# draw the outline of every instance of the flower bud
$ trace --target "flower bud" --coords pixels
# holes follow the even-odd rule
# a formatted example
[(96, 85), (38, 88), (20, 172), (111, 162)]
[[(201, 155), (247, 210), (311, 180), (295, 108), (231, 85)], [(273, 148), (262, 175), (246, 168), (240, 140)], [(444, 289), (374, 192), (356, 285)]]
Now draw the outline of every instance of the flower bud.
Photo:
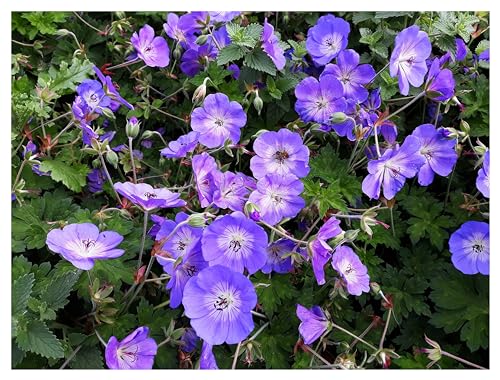
[(118, 163), (119, 159), (117, 154), (112, 150), (108, 150), (106, 153), (106, 158), (107, 162), (113, 166), (115, 168), (117, 168)]
[(469, 135), (470, 131), (470, 127), (468, 123), (464, 120), (462, 120), (460, 124), (460, 129), (467, 135)]
[(182, 54), (182, 48), (179, 43), (178, 43), (173, 51), (173, 56), (175, 60), (179, 60), (181, 58)]
[(145, 264), (144, 266), (143, 264), (134, 274), (134, 282), (135, 284), (139, 284), (144, 281), (144, 276), (146, 268)]
[(206, 78), (205, 78), (202, 84), (194, 91), (192, 99), (193, 104), (197, 104), (202, 103), (206, 95), (207, 86), (206, 85), (207, 81), (211, 78), (208, 77)]
[(353, 242), (356, 238), (358, 235), (360, 230), (358, 229), (354, 230), (349, 230), (345, 231), (344, 237), (344, 241), (347, 242)]
[(257, 111), (258, 113), (258, 115), (260, 115), (263, 108), (263, 102), (258, 93), (258, 91), (256, 91), (256, 95), (253, 101), (253, 105)]
[(195, 214), (193, 214), (189, 216), (188, 221), (188, 225), (192, 226), (193, 227), (204, 227), (206, 222), (205, 216), (203, 214), (199, 213)]
[(257, 222), (260, 220), (260, 215), (259, 208), (254, 204), (250, 202), (246, 202), (245, 206), (244, 207), (244, 212), (246, 216)]
[(197, 41), (195, 41), (197, 45), (202, 45), (206, 43), (208, 39), (208, 35), (201, 35), (195, 40)]
[(140, 123), (136, 117), (132, 117), (127, 121), (126, 128), (126, 133), (129, 138), (136, 138), (139, 132), (140, 127)]
[(342, 112), (336, 112), (331, 115), (330, 120), (333, 124), (336, 124), (344, 122), (347, 118), (346, 114)]
[(113, 112), (108, 108), (104, 107), (100, 107), (101, 110), (104, 116), (110, 119), (116, 119), (116, 118)]
[(438, 343), (430, 339), (425, 335), (424, 336), (425, 340), (427, 344), (428, 344), (433, 348), (422, 348), (420, 351), (423, 353), (427, 354), (427, 356), (430, 360), (434, 361), (438, 361), (441, 359), (442, 355), (442, 351)]

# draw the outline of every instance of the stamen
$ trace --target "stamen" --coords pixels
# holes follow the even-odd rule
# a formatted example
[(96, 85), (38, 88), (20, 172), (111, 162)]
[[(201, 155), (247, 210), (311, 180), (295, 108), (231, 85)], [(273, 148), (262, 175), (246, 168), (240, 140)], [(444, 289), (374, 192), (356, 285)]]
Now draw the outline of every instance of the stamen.
[(145, 195), (144, 196), (148, 199), (157, 198), (157, 195), (155, 193), (147, 192), (143, 194)]

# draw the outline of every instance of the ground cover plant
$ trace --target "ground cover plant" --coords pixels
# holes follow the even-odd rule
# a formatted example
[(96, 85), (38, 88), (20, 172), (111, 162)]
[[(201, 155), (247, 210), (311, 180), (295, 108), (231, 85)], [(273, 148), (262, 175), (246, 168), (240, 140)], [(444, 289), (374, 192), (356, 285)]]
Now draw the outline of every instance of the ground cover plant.
[(488, 12), (338, 12), (320, 13), (266, 12), (23, 12), (12, 13), (12, 368), (205, 369), (252, 368), (321, 369), (489, 368), (489, 16)]

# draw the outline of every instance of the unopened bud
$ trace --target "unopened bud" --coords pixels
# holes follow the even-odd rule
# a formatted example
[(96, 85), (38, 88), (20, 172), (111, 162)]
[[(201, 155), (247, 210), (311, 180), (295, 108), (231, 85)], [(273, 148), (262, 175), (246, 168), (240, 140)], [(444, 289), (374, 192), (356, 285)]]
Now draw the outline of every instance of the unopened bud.
[(460, 124), (460, 129), (467, 135), (469, 135), (470, 131), (470, 125), (464, 120), (462, 120)]
[(107, 118), (115, 120), (116, 118), (114, 114), (110, 109), (105, 107), (102, 107), (100, 108), (104, 116)]
[(201, 35), (195, 40), (197, 41), (195, 41), (197, 45), (202, 45), (206, 43), (208, 39), (208, 35)]
[(132, 138), (136, 138), (139, 132), (140, 128), (140, 123), (136, 117), (131, 117), (127, 122), (126, 127), (126, 131), (127, 137)]
[(173, 55), (174, 59), (179, 60), (181, 58), (182, 54), (182, 48), (179, 43), (178, 43), (173, 51)]
[(205, 78), (202, 84), (195, 90), (193, 94), (192, 101), (194, 104), (198, 104), (202, 102), (205, 98), (206, 94), (207, 86), (206, 87), (207, 82), (210, 78), (208, 77), (206, 78)]
[(244, 211), (245, 215), (255, 221), (259, 221), (260, 219), (260, 215), (259, 208), (254, 204), (250, 202), (247, 202), (244, 207)]
[(353, 242), (356, 238), (358, 235), (360, 230), (358, 229), (354, 230), (349, 230), (345, 231), (344, 238), (345, 242)]
[(204, 227), (206, 222), (205, 216), (203, 214), (199, 213), (195, 214), (193, 214), (189, 216), (188, 221), (188, 225), (192, 226), (193, 227)]
[(347, 118), (346, 114), (342, 112), (337, 112), (333, 113), (330, 119), (330, 121), (334, 124), (340, 123), (344, 122)]
[(258, 93), (258, 91), (256, 91), (256, 95), (253, 101), (253, 104), (258, 113), (258, 115), (260, 115), (263, 108), (263, 102)]
[(118, 163), (119, 159), (117, 153), (112, 150), (108, 150), (106, 153), (106, 158), (107, 162), (113, 166), (115, 168), (117, 168)]

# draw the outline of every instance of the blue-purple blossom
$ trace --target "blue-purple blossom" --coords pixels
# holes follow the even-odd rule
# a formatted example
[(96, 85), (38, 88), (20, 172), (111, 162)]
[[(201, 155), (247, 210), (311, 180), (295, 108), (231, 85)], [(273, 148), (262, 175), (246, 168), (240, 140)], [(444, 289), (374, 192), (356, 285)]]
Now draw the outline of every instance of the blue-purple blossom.
[(212, 202), (215, 186), (212, 173), (219, 170), (214, 158), (204, 151), (203, 153), (193, 156), (192, 161), (192, 167), (198, 195), (201, 207), (205, 208)]
[(369, 292), (370, 288), (369, 284), (370, 280), (367, 268), (360, 260), (354, 251), (349, 246), (338, 246), (336, 249), (332, 257), (332, 267), (338, 272), (345, 283), (349, 294), (358, 296), (362, 294), (362, 292)]
[[(113, 151), (116, 152), (121, 152), (130, 155), (129, 147), (123, 143), (112, 148)], [(142, 160), (143, 158), (143, 154), (140, 150), (134, 149), (133, 150), (133, 157), (138, 160)]]
[(255, 141), (253, 146), (256, 156), (252, 157), (250, 161), (250, 167), (255, 178), (259, 179), (268, 174), (277, 174), (282, 175), (293, 174), (300, 178), (307, 176), (309, 172), (309, 149), (303, 143), (302, 137), (299, 134), (284, 128), (277, 132), (271, 131), (263, 132)]
[(332, 114), (336, 112), (344, 112), (346, 108), (346, 101), (343, 97), (344, 90), (342, 84), (336, 78), (327, 78), (318, 80), (312, 77), (307, 77), (300, 82), (295, 89), (295, 95), (297, 99), (295, 106), (296, 111), (304, 122), (312, 121), (323, 124), (329, 124)]
[(370, 64), (359, 64), (360, 58), (358, 53), (350, 48), (339, 53), (336, 60), (338, 64), (327, 64), (320, 77), (320, 81), (324, 77), (328, 78), (330, 75), (340, 81), (344, 90), (344, 97), (354, 99), (358, 104), (366, 100), (368, 96), (368, 91), (365, 87), (366, 84), (370, 83), (375, 76), (375, 71)]
[(236, 64), (232, 64), (227, 67), (227, 68), (232, 74), (233, 79), (238, 80), (240, 75), (240, 69), (238, 65)]
[(428, 186), (433, 182), (435, 173), (441, 176), (446, 176), (450, 174), (458, 158), (455, 148), (456, 142), (454, 139), (447, 139), (443, 134), (442, 129), (436, 129), (434, 125), (430, 124), (424, 124), (419, 126), (413, 131), (412, 135), (418, 138), (420, 145), (419, 153), (426, 159), (425, 163), (420, 167), (418, 175), (418, 183), (423, 186)]
[(478, 170), (478, 175), (476, 181), (476, 187), (481, 193), (484, 197), (489, 198), (490, 196), (490, 189), (489, 168), (490, 152), (488, 149), (484, 155), (484, 159), (482, 168)]
[(191, 128), (200, 133), (199, 142), (209, 148), (222, 147), (228, 138), (233, 144), (238, 143), (241, 133), (240, 129), (245, 126), (247, 120), (247, 116), (241, 105), (235, 101), (230, 101), (226, 94), (220, 93), (207, 95), (202, 106), (194, 109), (191, 116)]
[(193, 152), (196, 147), (198, 143), (199, 133), (192, 131), (187, 134), (180, 136), (177, 140), (169, 142), (168, 146), (160, 151), (161, 155), (167, 158), (182, 158), (186, 157), (187, 153)]
[(183, 352), (191, 352), (195, 350), (199, 340), (200, 340), (193, 328), (186, 328), (180, 340), (181, 341), (181, 345), (180, 347)]
[(304, 189), (303, 183), (295, 176), (290, 174), (283, 176), (275, 174), (270, 174), (258, 180), (256, 190), (251, 193), (248, 200), (253, 203), (258, 207), (261, 220), (271, 225), (275, 225), (285, 218), (294, 218), (305, 205), (305, 201), (300, 196)]
[(313, 306), (310, 310), (299, 304), (298, 303), (296, 310), (296, 314), (301, 322), (299, 326), (299, 332), (303, 339), (304, 343), (309, 345), (313, 343), (319, 338), (329, 329), (330, 323), (322, 309), (318, 306)]
[(484, 61), (489, 63), (490, 61), (490, 49), (488, 48), (479, 54), (478, 58), (480, 61)]
[(162, 223), (166, 221), (167, 219), (158, 215), (154, 214), (152, 214), (151, 216), (150, 214), (150, 219), (153, 223), (153, 225), (148, 232), (148, 235), (152, 237), (154, 239), (161, 228)]
[(206, 43), (202, 45), (195, 45), (186, 51), (184, 53), (181, 58), (180, 68), (183, 73), (190, 77), (192, 77), (199, 73), (208, 63), (216, 58), (217, 54), (217, 50), (215, 46), (211, 43)]
[(247, 277), (224, 266), (216, 265), (204, 269), (199, 274), (188, 281), (184, 289), (183, 302), (185, 314), (190, 320), (191, 325), (195, 330), (198, 336), (211, 345), (216, 345), (225, 343), (235, 344), (245, 339), (254, 328), (254, 324), (251, 312), (257, 303), (257, 296), (253, 284)]
[(176, 41), (181, 44), (184, 49), (194, 48), (196, 44), (195, 45), (196, 36), (194, 35), (194, 31), (191, 27), (190, 22), (183, 16), (179, 17), (176, 13), (167, 13), (167, 22), (163, 24), (164, 29), (167, 35), (172, 39)]
[(484, 275), (489, 275), (490, 248), (489, 243), (489, 224), (484, 222), (469, 221), (462, 224), (460, 228), (452, 234), (449, 240), (449, 249), (451, 253), (451, 260), (456, 269), (465, 274), (470, 275), (480, 273)]
[(314, 275), (318, 284), (322, 286), (325, 282), (325, 278), (324, 267), (332, 256), (332, 248), (329, 246), (328, 241), (342, 233), (343, 231), (340, 227), (340, 221), (332, 216), (327, 222), (323, 224), (315, 238), (309, 246), (312, 256), (312, 266)]
[(440, 66), (439, 58), (435, 58), (432, 63), (429, 70), (428, 77), (426, 82), (425, 89), (427, 93), (433, 100), (437, 101), (444, 102), (450, 99), (454, 96), (455, 82), (452, 71), (448, 69), (441, 69)]
[(122, 249), (115, 248), (123, 241), (123, 236), (113, 231), (105, 231), (101, 232), (93, 223), (68, 224), (62, 229), (55, 229), (50, 231), (47, 236), (46, 243), (50, 250), (61, 255), (65, 259), (72, 263), (77, 269), (88, 270), (94, 266), (96, 260), (100, 260), (116, 258), (121, 256), (126, 252)]
[(225, 25), (224, 25), (213, 32), (209, 39), (208, 38), (209, 43), (213, 44), (218, 51), (220, 50), (231, 43), (231, 40), (228, 33)]
[(462, 61), (466, 58), (467, 54), (467, 47), (464, 41), (460, 38), (456, 38), (455, 40), (456, 44), (456, 52), (455, 56), (457, 61)]
[(346, 48), (348, 41), (348, 37), (350, 30), (349, 23), (341, 18), (337, 18), (330, 14), (328, 14), (319, 18), (316, 24), (308, 30), (306, 42), (306, 47), (307, 51), (311, 56), (313, 61), (319, 65), (326, 65), (342, 51)]
[(420, 153), (420, 143), (418, 138), (410, 135), (406, 137), (405, 141), (399, 148), (387, 149), (379, 159), (375, 160), (371, 160), (368, 164), (368, 169), (369, 175), (362, 181), (362, 192), (372, 199), (379, 199), (381, 187), (382, 188), (384, 197), (388, 200), (392, 199), (401, 190), (405, 183), (406, 179), (414, 177), (418, 172), (421, 166), (425, 164), (426, 160)]
[(138, 57), (149, 67), (165, 67), (169, 64), (170, 58), (169, 56), (170, 52), (167, 42), (163, 37), (159, 36), (155, 37), (155, 32), (153, 28), (147, 24), (139, 30), (139, 34), (135, 31), (131, 38), (131, 42), (135, 50)]
[[(111, 98), (106, 95), (101, 83), (99, 81), (90, 79), (85, 79), (81, 84), (76, 87), (77, 94), (81, 97), (78, 101), (77, 105), (81, 110), (86, 106), (88, 107), (88, 110), (83, 110), (85, 112), (79, 113), (77, 111), (77, 114), (97, 113), (100, 114), (102, 113), (102, 108), (108, 108), (111, 103)], [(82, 105), (82, 99), (85, 102)]]
[(241, 13), (241, 11), (229, 11), (225, 12), (219, 11), (210, 11), (208, 12), (211, 21), (220, 22), (228, 22), (239, 16)]
[(108, 368), (113, 369), (122, 369), (126, 370), (135, 369), (152, 369), (158, 346), (153, 338), (149, 337), (149, 327), (141, 326), (119, 342), (115, 336), (111, 336), (105, 348), (105, 357)]
[(274, 28), (271, 24), (267, 22), (267, 17), (264, 22), (263, 32), (261, 38), (262, 44), (262, 48), (269, 57), (273, 62), (278, 70), (282, 70), (286, 63), (286, 61), (283, 48), (279, 45), (279, 41), (277, 37), (274, 33)]
[(422, 32), (416, 24), (403, 30), (396, 36), (395, 43), (395, 47), (390, 58), (390, 75), (394, 77), (398, 76), (400, 91), (402, 95), (408, 95), (410, 83), (413, 87), (418, 87), (423, 84), (425, 75), (427, 72), (426, 60), (430, 55), (432, 48), (428, 35), (423, 30)]
[(250, 190), (246, 186), (246, 177), (240, 173), (236, 174), (228, 171), (223, 173), (218, 171), (212, 173), (215, 189), (213, 195), (213, 204), (222, 209), (230, 209), (233, 211), (242, 211)]
[(101, 168), (95, 168), (91, 170), (87, 176), (88, 184), (89, 191), (92, 193), (96, 193), (101, 191), (103, 190), (103, 186), (106, 180), (105, 174), (103, 169)]
[(142, 183), (135, 184), (130, 182), (122, 183), (118, 182), (114, 184), (115, 190), (120, 194), (145, 211), (151, 211), (157, 208), (168, 208), (181, 207), (186, 205), (186, 201), (179, 199), (180, 194), (171, 192), (165, 188), (153, 188), (150, 184)]
[(285, 238), (282, 238), (270, 244), (267, 248), (267, 260), (261, 271), (266, 274), (273, 272), (280, 273), (288, 273), (293, 267), (291, 257), (289, 254), (295, 248), (295, 243)]
[(212, 349), (212, 345), (208, 344), (207, 342), (203, 342), (200, 357), (200, 366), (199, 368), (203, 370), (212, 370), (219, 369), (214, 355)]
[(253, 274), (264, 266), (268, 257), (266, 251), (268, 239), (264, 229), (252, 220), (248, 218), (241, 212), (234, 212), (231, 214), (225, 215), (216, 219), (208, 226), (204, 229), (202, 239), (202, 248), (203, 256), (210, 266), (219, 265), (227, 267), (236, 272), (243, 273), (245, 267), (249, 274)]
[(101, 82), (106, 95), (110, 97), (111, 101), (110, 108), (114, 110), (118, 108), (120, 104), (132, 110), (135, 108), (121, 96), (115, 86), (110, 76), (104, 76), (97, 66), (93, 65), (93, 69), (96, 74)]

